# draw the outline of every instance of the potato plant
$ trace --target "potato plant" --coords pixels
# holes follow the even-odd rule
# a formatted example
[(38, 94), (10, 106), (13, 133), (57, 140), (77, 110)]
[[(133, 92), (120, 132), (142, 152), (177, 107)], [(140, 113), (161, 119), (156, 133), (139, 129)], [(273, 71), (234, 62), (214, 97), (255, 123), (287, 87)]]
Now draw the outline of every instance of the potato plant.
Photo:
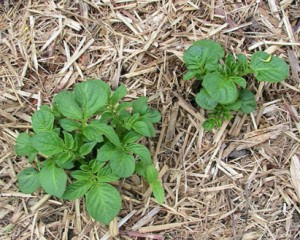
[(159, 203), (164, 202), (164, 191), (158, 176), (158, 172), (152, 162), (150, 150), (139, 142), (142, 137), (155, 137), (156, 131), (153, 124), (160, 122), (161, 117), (159, 112), (148, 107), (146, 97), (141, 97), (131, 102), (119, 102), (128, 92), (123, 84), (112, 93), (108, 84), (98, 80), (89, 80), (76, 85), (73, 91), (62, 91), (55, 96), (51, 106), (44, 105), (32, 115), (32, 126), (33, 132), (19, 134), (16, 141), (15, 151), (18, 156), (27, 156), (29, 162), (33, 166), (23, 169), (18, 175), (18, 185), (20, 190), (25, 193), (33, 193), (40, 187), (47, 193), (59, 198), (69, 200), (85, 197), (87, 210), (94, 219), (102, 223), (107, 224), (118, 214), (121, 208), (121, 197), (119, 192), (111, 183), (123, 178), (129, 177), (135, 173), (143, 177), (152, 187), (154, 196)]
[(252, 75), (256, 80), (274, 83), (280, 82), (286, 79), (289, 73), (288, 66), (284, 60), (261, 51), (255, 52), (249, 62), (245, 55), (241, 54), (234, 55), (230, 53), (225, 56), (224, 48), (217, 42), (210, 40), (201, 40), (193, 43), (185, 52), (183, 58), (185, 65), (188, 70), (183, 77), (184, 81), (193, 78), (201, 82), (201, 88), (195, 99), (197, 104), (201, 107), (209, 111), (208, 118), (203, 124), (204, 130), (210, 130), (216, 127), (220, 127), (224, 120), (230, 120), (232, 116), (231, 112), (239, 111), (245, 113), (251, 113), (256, 107), (256, 102), (254, 94), (247, 88), (247, 84), (246, 77)]

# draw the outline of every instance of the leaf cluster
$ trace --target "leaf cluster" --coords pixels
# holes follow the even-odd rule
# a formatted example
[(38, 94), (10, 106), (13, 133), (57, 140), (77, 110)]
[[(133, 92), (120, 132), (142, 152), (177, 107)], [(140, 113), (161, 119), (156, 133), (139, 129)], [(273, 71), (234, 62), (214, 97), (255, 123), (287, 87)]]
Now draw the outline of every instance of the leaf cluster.
[(217, 42), (210, 40), (201, 40), (196, 42), (185, 51), (183, 59), (188, 71), (184, 74), (183, 79), (188, 80), (192, 78), (201, 81), (202, 87), (197, 95), (195, 99), (197, 104), (201, 107), (210, 111), (208, 120), (204, 122), (203, 126), (206, 130), (210, 130), (215, 127), (220, 127), (223, 120), (227, 120), (232, 118), (231, 111), (240, 111), (244, 113), (250, 113), (255, 109), (256, 105), (255, 96), (251, 91), (247, 89), (247, 85), (246, 76), (251, 74), (259, 81), (264, 81), (274, 83), (280, 82), (287, 78), (289, 72), (287, 63), (282, 59), (260, 51), (254, 53), (249, 62), (245, 55), (239, 54), (235, 56), (230, 53), (225, 56), (224, 48)]
[(19, 134), (16, 141), (15, 151), (18, 156), (27, 156), (29, 161), (34, 166), (23, 169), (18, 176), (18, 185), (20, 190), (25, 193), (32, 193), (41, 187), (49, 194), (67, 200), (73, 200), (85, 196), (87, 210), (94, 219), (107, 225), (119, 212), (121, 208), (121, 195), (110, 183), (130, 176), (136, 172), (143, 177), (152, 187), (154, 196), (160, 204), (164, 201), (164, 191), (158, 177), (158, 172), (152, 163), (151, 154), (147, 147), (139, 143), (141, 137), (153, 137), (156, 133), (153, 124), (159, 122), (161, 117), (159, 112), (149, 108), (147, 104), (148, 98), (141, 97), (131, 102), (119, 102), (128, 93), (126, 88), (123, 84), (112, 93), (108, 84), (98, 80), (89, 80), (76, 85), (73, 91), (62, 91), (55, 96), (51, 106), (44, 105), (32, 115), (32, 128), (34, 132)]

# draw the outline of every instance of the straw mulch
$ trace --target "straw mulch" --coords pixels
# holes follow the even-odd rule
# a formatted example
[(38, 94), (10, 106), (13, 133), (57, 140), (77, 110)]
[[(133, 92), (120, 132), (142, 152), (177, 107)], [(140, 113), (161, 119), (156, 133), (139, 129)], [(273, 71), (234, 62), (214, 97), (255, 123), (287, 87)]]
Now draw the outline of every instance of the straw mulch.
[[(299, 60), (300, 2), (290, 0), (247, 1), (153, 0), (74, 0), (30, 0), (26, 1), (0, 0), (0, 41), (0, 190), (0, 239), (108, 239), (110, 233), (116, 234), (118, 239), (300, 239), (300, 136), (299, 110), (300, 95)], [(49, 104), (56, 93), (64, 89), (72, 89), (73, 85), (88, 78), (103, 79), (114, 88), (123, 82), (129, 90), (126, 100), (145, 95), (150, 98), (149, 103), (162, 112), (162, 123), (157, 125), (158, 133), (156, 138), (144, 140), (144, 144), (150, 147), (165, 188), (166, 196), (165, 204), (159, 206), (151, 196), (147, 185), (137, 177), (128, 178), (119, 183), (123, 199), (123, 208), (118, 217), (119, 229), (102, 225), (92, 220), (87, 213), (82, 199), (74, 202), (63, 201), (44, 194), (42, 190), (30, 195), (19, 193), (15, 176), (28, 164), (26, 158), (17, 158), (14, 154), (14, 145), (17, 134), (30, 129), (30, 117), (40, 104)], [(181, 81), (185, 69), (182, 60), (183, 51), (195, 40), (210, 38), (220, 42), (229, 52), (250, 54), (257, 50), (263, 50), (283, 58), (290, 64), (290, 77), (282, 84), (263, 84), (250, 80), (250, 87), (256, 94), (259, 108), (250, 115), (237, 114), (232, 121), (224, 123), (222, 127), (211, 132), (204, 132), (201, 126), (206, 113), (194, 105), (193, 96), (196, 92), (193, 83)]]

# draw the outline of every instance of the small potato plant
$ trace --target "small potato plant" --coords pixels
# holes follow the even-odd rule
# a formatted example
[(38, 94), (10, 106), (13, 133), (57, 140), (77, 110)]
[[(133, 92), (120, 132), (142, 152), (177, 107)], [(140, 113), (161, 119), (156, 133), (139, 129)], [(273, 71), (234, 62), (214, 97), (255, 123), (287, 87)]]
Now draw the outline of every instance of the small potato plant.
[(274, 83), (280, 82), (286, 79), (289, 73), (288, 66), (284, 60), (261, 51), (256, 52), (251, 56), (250, 63), (245, 55), (241, 54), (234, 55), (230, 53), (225, 57), (225, 52), (223, 47), (217, 42), (210, 40), (202, 40), (192, 43), (194, 44), (185, 51), (183, 58), (185, 65), (188, 70), (183, 77), (184, 81), (193, 78), (201, 82), (201, 88), (195, 99), (197, 104), (203, 108), (209, 110), (208, 118), (203, 124), (204, 130), (210, 130), (215, 127), (220, 127), (224, 120), (229, 120), (232, 118), (231, 111), (240, 111), (244, 113), (251, 113), (256, 107), (255, 95), (247, 88), (246, 76), (253, 75), (258, 81), (262, 81)]
[(135, 173), (143, 177), (152, 187), (154, 197), (161, 204), (164, 200), (164, 191), (158, 177), (158, 172), (152, 162), (151, 154), (147, 147), (139, 143), (141, 137), (155, 137), (156, 131), (153, 124), (161, 121), (160, 113), (156, 110), (150, 109), (147, 104), (148, 97), (141, 97), (131, 102), (119, 102), (128, 92), (123, 84), (112, 93), (108, 84), (99, 80), (89, 80), (76, 85), (73, 91), (62, 91), (55, 96), (51, 106), (44, 105), (32, 115), (32, 126), (33, 132), (19, 134), (16, 141), (15, 151), (18, 156), (27, 156), (28, 160), (33, 166), (23, 169), (18, 175), (18, 185), (21, 192), (28, 193), (34, 193), (40, 186), (47, 193), (59, 198), (72, 200), (85, 196), (87, 210), (94, 219), (102, 223), (107, 224), (118, 214), (121, 208), (121, 196), (117, 189), (110, 183), (130, 176)]

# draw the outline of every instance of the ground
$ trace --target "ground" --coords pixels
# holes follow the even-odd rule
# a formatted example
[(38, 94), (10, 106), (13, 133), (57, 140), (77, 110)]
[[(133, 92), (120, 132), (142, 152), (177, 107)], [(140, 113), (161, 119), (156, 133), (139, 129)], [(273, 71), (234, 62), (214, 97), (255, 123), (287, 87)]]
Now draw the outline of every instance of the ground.
[[(166, 199), (164, 204), (158, 205), (152, 197), (146, 183), (136, 176), (118, 183), (123, 199), (123, 207), (117, 219), (121, 225), (115, 239), (271, 239), (300, 239), (300, 175), (299, 150), (300, 138), (299, 109), (300, 97), (299, 59), (300, 1), (284, 0), (209, 1), (165, 0), (86, 0), (82, 1), (58, 0), (30, 0), (26, 1), (0, 0), (0, 20), (0, 163), (0, 239), (108, 239), (104, 235), (112, 231), (109, 227), (92, 220), (86, 212), (83, 199), (72, 202), (65, 201), (46, 195), (41, 189), (32, 195), (18, 192), (16, 176), (28, 163), (25, 158), (16, 157), (14, 153), (15, 139), (19, 133), (30, 130), (30, 116), (42, 104), (49, 104), (56, 93), (64, 89), (72, 89), (75, 83), (91, 78), (101, 79), (110, 84), (113, 89), (123, 82), (130, 90), (125, 100), (131, 100), (144, 95), (149, 97), (149, 104), (162, 112), (162, 122), (157, 125), (157, 138), (143, 139), (143, 143), (150, 148), (165, 189)], [(283, 58), (290, 65), (290, 74), (286, 82), (274, 84), (263, 84), (248, 78), (248, 85), (256, 94), (258, 108), (251, 114), (235, 114), (233, 119), (211, 132), (205, 132), (201, 126), (206, 112), (195, 105), (193, 97), (197, 90), (192, 81), (183, 81), (182, 76), (186, 70), (182, 61), (183, 51), (196, 40), (212, 39), (222, 44), (228, 52), (243, 53), (248, 56), (259, 49)]]

